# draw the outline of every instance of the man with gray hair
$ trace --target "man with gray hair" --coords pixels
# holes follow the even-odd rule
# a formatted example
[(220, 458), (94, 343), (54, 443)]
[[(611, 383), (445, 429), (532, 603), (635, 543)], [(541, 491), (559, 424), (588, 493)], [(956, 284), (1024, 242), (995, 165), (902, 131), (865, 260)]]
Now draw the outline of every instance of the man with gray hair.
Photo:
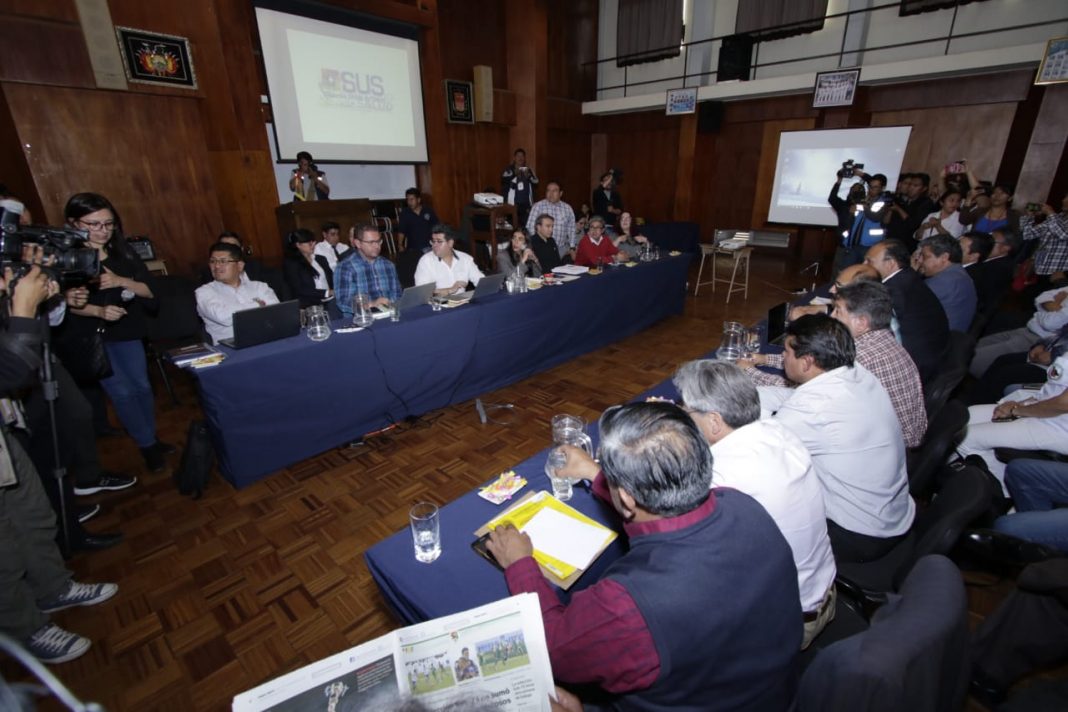
[(948, 235), (936, 235), (922, 240), (919, 250), (919, 271), (926, 278), (925, 282), (941, 303), (945, 311), (951, 330), (967, 332), (975, 315), (978, 300), (974, 284), (961, 264), (963, 256), (961, 247), (957, 240)]
[(593, 493), (609, 502), (623, 518), (630, 549), (610, 565), (601, 580), (574, 594), (565, 606), (537, 567), (529, 537), (506, 524), (491, 532), (488, 547), (502, 567), (511, 593), (534, 592), (539, 598), (554, 677), (563, 683), (593, 683), (615, 696), (617, 707), (639, 709), (706, 709), (711, 699), (719, 710), (787, 710), (794, 698), (797, 654), (802, 634), (797, 577), (788, 544), (765, 510), (751, 497), (739, 491), (712, 489), (712, 453), (693, 420), (678, 405), (662, 402), (642, 402), (608, 409), (600, 419), (602, 465), (575, 456), (577, 449), (567, 447), (568, 461), (560, 474), (577, 479), (593, 478)]
[(797, 572), (804, 626), (803, 650), (835, 615), (835, 583), (836, 567), (828, 535), (822, 491), (807, 449), (795, 435), (776, 420), (760, 420), (760, 403), (756, 386), (740, 368), (726, 361), (699, 360), (685, 363), (674, 373), (673, 382), (681, 397), (683, 404), (708, 442), (713, 456), (712, 486), (732, 488), (750, 495), (760, 503), (775, 521), (791, 548)]

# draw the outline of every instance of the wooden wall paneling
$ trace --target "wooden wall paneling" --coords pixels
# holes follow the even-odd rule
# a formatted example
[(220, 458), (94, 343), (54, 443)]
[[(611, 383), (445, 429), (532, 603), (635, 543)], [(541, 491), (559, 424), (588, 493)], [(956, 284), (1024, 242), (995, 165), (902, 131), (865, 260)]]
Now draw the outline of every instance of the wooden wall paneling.
[(548, 70), (548, 96), (565, 98), (577, 101), (589, 100), (593, 98), (595, 87), (590, 80), (596, 75), (586, 64), (597, 60), (598, 1), (594, 0), (548, 0)]
[(872, 112), (886, 112), (904, 109), (914, 109), (978, 105), (1007, 102), (1025, 101), (1034, 77), (1034, 69), (1020, 69), (981, 75), (958, 77), (945, 77), (933, 80), (873, 86), (869, 87), (869, 107)]
[(675, 181), (675, 196), (672, 211), (672, 219), (680, 221), (690, 220), (693, 213), (694, 185), (694, 170), (697, 134), (697, 114), (691, 114), (680, 117), (679, 123), (677, 159)]
[[(198, 100), (121, 92), (7, 84), (4, 88), (21, 143), (31, 145), (26, 154), (48, 222), (61, 223), (63, 206), (71, 194), (82, 191), (98, 192), (111, 199), (122, 216), (126, 233), (150, 235), (162, 256), (180, 273), (202, 268), (205, 238), (218, 233), (222, 226), (215, 175), (204, 169), (208, 161)], [(123, 120), (127, 116), (150, 116), (155, 113), (168, 118), (165, 124)]]
[(506, 4), (495, 0), (438, 0), (437, 27), (441, 49), (439, 59), (443, 78), (472, 81), (472, 68), (476, 65), (489, 65), (493, 71), (493, 82), (495, 87), (510, 87), (505, 16)]
[(1050, 199), (1054, 207), (1059, 210), (1061, 196), (1049, 197), (1059, 164), (1064, 153), (1068, 128), (1064, 118), (1068, 116), (1068, 84), (1047, 86), (1042, 101), (1042, 105), (1034, 123), (1034, 127), (1016, 185), (1016, 204), (1019, 208), (1029, 202), (1045, 202)]
[[(548, 134), (547, 76), (548, 68), (547, 17), (544, 3), (524, 2), (506, 3), (505, 20), (505, 34), (507, 42), (508, 88), (515, 94), (516, 120), (510, 131), (510, 142), (513, 149), (521, 147), (525, 149), (529, 163), (535, 167), (543, 163)], [(540, 199), (540, 192), (534, 197)]]
[[(993, 179), (997, 174), (1017, 106), (1015, 102), (978, 105), (955, 109), (935, 108), (876, 112), (872, 113), (872, 126), (912, 125), (913, 129), (902, 166), (903, 170), (928, 172), (936, 181), (945, 163), (965, 158), (980, 179)], [(872, 166), (873, 172), (886, 172)], [(896, 176), (887, 176), (892, 182)]]
[(77, 9), (73, 0), (52, 0), (46, 3), (39, 0), (0, 0), (0, 16), (12, 16), (31, 17), (68, 22), (78, 24), (79, 20)]
[[(44, 19), (0, 12), (0, 24), (4, 29), (0, 43), (0, 80), (54, 84), (68, 86), (95, 87), (95, 82), (81, 28), (76, 13), (73, 18)], [(73, 10), (73, 2), (39, 3), (43, 5), (68, 6)]]
[(763, 142), (763, 124), (759, 122), (723, 123), (717, 134), (698, 134), (694, 191), (697, 219), (701, 223), (703, 236), (707, 239), (713, 229), (728, 228), (743, 229), (750, 226), (756, 188), (757, 165)]
[(33, 221), (38, 224), (47, 224), (47, 218), (38, 194), (37, 187), (8, 105), (5, 84), (0, 83), (0, 164), (3, 168), (0, 174), (0, 182), (6, 185), (11, 194), (19, 199), (30, 210)]
[(563, 200), (571, 205), (577, 214), (582, 203), (589, 202), (593, 184), (590, 178), (589, 162), (585, 159), (591, 154), (591, 136), (590, 132), (561, 129), (550, 129), (548, 141), (549, 146), (548, 161), (539, 168), (543, 194), (545, 183), (550, 180), (559, 181), (564, 192)]
[(679, 127), (677, 121), (671, 126), (644, 130), (609, 133), (607, 164), (604, 169), (615, 168), (623, 171), (623, 181), (619, 188), (624, 201), (624, 207), (636, 217), (642, 217), (651, 222), (671, 220), (674, 212), (676, 181), (676, 161), (678, 153)]

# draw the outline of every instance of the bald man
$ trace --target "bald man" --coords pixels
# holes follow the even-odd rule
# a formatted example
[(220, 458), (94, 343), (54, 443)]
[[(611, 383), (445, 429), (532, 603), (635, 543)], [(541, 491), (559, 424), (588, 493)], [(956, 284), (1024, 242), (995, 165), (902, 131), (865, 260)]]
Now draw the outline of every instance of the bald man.
[[(832, 295), (837, 293), (837, 289), (858, 280), (878, 281), (880, 277), (878, 271), (869, 265), (861, 263), (845, 267), (839, 273), (830, 290)], [(791, 321), (795, 320), (806, 314), (830, 314), (833, 305), (805, 305), (793, 307), (790, 311), (789, 316)]]

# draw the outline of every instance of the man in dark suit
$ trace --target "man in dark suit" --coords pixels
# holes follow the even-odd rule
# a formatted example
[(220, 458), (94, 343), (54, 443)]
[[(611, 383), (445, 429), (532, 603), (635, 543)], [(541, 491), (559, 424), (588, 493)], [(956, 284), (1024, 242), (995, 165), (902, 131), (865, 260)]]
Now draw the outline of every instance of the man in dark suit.
[(870, 247), (865, 256), (865, 263), (875, 268), (890, 292), (892, 298), (894, 313), (898, 320), (902, 345), (912, 358), (919, 370), (922, 380), (926, 383), (937, 374), (944, 353), (948, 345), (949, 327), (945, 312), (939, 300), (925, 283), (923, 278), (910, 268), (910, 256), (904, 244), (895, 240), (885, 240)]
[(988, 316), (996, 311), (1011, 285), (1015, 268), (1015, 261), (1013, 257), (1019, 246), (1019, 237), (1006, 227), (992, 231), (989, 253), (978, 268), (978, 273), (973, 276), (979, 300), (979, 312)]

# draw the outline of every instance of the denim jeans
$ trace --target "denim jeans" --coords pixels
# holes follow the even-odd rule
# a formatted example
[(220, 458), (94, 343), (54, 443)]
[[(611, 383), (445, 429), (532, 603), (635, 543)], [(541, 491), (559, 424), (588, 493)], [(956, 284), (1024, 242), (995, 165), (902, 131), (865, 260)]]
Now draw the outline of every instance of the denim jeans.
[(1010, 462), (1006, 471), (1006, 484), (1016, 504), (1017, 513), (1003, 516), (995, 521), (994, 528), (999, 531), (1063, 551), (1068, 552), (1068, 508), (1063, 507), (1068, 504), (1068, 464), (1043, 460), (1018, 459)]
[(101, 385), (111, 400), (120, 421), (139, 447), (149, 447), (157, 441), (153, 393), (148, 379), (147, 362), (143, 344), (140, 340), (104, 342), (111, 364), (114, 375), (101, 380)]

